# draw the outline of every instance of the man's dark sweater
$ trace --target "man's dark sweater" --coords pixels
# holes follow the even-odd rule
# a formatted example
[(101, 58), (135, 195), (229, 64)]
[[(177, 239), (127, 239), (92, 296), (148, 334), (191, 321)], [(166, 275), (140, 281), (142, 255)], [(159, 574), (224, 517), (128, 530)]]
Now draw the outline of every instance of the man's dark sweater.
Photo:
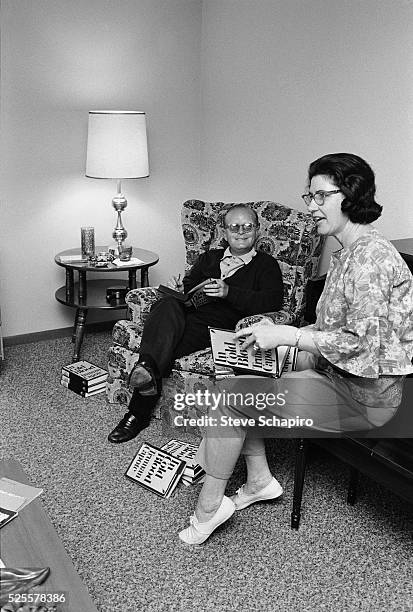
[[(210, 343), (208, 326), (234, 329), (238, 320), (245, 316), (280, 309), (283, 301), (283, 286), (281, 272), (277, 261), (268, 254), (257, 252), (250, 262), (225, 279), (229, 289), (227, 298), (217, 298), (195, 309), (186, 307), (173, 297), (165, 297), (155, 303), (145, 323), (140, 348), (140, 353), (149, 357), (156, 365), (161, 376), (167, 376), (175, 359), (207, 347)], [(220, 262), (224, 253), (224, 249), (216, 249), (202, 254), (183, 280), (184, 288), (186, 292), (208, 278), (221, 278)]]
[[(229, 288), (227, 298), (219, 298), (214, 302), (203, 306), (204, 313), (217, 310), (234, 311), (234, 315), (240, 318), (249, 315), (278, 310), (281, 308), (283, 300), (283, 283), (279, 264), (272, 256), (258, 251), (248, 264), (240, 268), (232, 275), (224, 280)], [(220, 262), (224, 254), (224, 249), (215, 249), (202, 254), (183, 280), (185, 293), (208, 278), (221, 278)]]

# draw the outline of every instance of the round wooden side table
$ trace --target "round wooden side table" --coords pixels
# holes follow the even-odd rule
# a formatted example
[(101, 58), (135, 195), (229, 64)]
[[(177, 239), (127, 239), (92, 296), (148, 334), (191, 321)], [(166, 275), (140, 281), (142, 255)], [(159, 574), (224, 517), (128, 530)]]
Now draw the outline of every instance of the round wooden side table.
[[(55, 296), (57, 301), (76, 310), (72, 340), (74, 344), (73, 361), (78, 361), (80, 357), (80, 351), (84, 335), (86, 318), (89, 309), (106, 310), (115, 310), (127, 308), (124, 299), (107, 301), (106, 296), (106, 289), (111, 286), (123, 286), (129, 290), (137, 288), (137, 271), (141, 270), (141, 287), (149, 286), (148, 268), (158, 263), (159, 257), (156, 253), (143, 249), (133, 248), (132, 258), (140, 261), (131, 261), (129, 265), (116, 266), (112, 263), (108, 263), (107, 267), (100, 267), (87, 263), (82, 263), (73, 258), (80, 259), (82, 251), (78, 248), (62, 251), (55, 256), (56, 264), (65, 268), (66, 272), (66, 283), (56, 291)], [(128, 272), (128, 281), (116, 278), (94, 279), (87, 279), (87, 272), (111, 273)], [(106, 251), (107, 247), (97, 246), (95, 252)], [(76, 270), (78, 274), (78, 282), (75, 282), (74, 274)]]

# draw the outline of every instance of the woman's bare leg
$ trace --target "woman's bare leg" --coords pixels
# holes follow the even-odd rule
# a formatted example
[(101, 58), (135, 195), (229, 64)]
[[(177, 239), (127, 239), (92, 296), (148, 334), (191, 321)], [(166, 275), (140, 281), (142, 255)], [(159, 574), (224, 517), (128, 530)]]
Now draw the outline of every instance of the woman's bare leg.
[(244, 488), (244, 492), (249, 495), (256, 493), (268, 485), (271, 481), (273, 477), (268, 465), (267, 459), (265, 455), (248, 455), (245, 457), (247, 468), (247, 481)]
[(199, 522), (202, 523), (209, 521), (214, 515), (220, 506), (221, 505), (227, 483), (226, 479), (217, 478), (211, 475), (206, 475), (205, 480), (196, 505), (195, 514)]

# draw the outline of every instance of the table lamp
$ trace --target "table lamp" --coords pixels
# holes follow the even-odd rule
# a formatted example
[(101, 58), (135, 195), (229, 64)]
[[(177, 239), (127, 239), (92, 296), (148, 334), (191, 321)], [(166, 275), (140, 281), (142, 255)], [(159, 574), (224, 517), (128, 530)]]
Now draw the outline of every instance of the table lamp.
[(117, 193), (111, 202), (117, 213), (117, 223), (112, 235), (118, 246), (118, 253), (121, 253), (123, 243), (127, 236), (127, 232), (122, 223), (121, 213), (127, 207), (127, 201), (121, 191), (121, 180), (149, 177), (149, 171), (146, 126), (146, 117), (144, 112), (138, 111), (100, 111), (89, 111), (86, 169), (86, 176), (90, 178), (117, 179)]

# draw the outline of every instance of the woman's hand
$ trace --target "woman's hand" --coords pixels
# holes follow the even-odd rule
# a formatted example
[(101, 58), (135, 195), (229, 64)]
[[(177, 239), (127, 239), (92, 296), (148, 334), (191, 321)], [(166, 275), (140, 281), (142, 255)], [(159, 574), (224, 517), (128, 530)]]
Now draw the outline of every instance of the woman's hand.
[(294, 346), (296, 341), (296, 332), (297, 328), (289, 325), (278, 325), (267, 320), (249, 326), (236, 332), (235, 338), (244, 340), (241, 348), (246, 348), (252, 345), (256, 350), (261, 349), (265, 350), (278, 347), (282, 345)]
[(177, 275), (179, 276), (173, 276), (168, 280), (167, 285), (170, 288), (182, 293), (184, 292), (184, 286), (181, 278), (181, 274)]
[(205, 294), (211, 297), (226, 298), (228, 294), (228, 290), (229, 288), (227, 284), (223, 280), (219, 279), (211, 279), (210, 283), (204, 286), (203, 290)]

